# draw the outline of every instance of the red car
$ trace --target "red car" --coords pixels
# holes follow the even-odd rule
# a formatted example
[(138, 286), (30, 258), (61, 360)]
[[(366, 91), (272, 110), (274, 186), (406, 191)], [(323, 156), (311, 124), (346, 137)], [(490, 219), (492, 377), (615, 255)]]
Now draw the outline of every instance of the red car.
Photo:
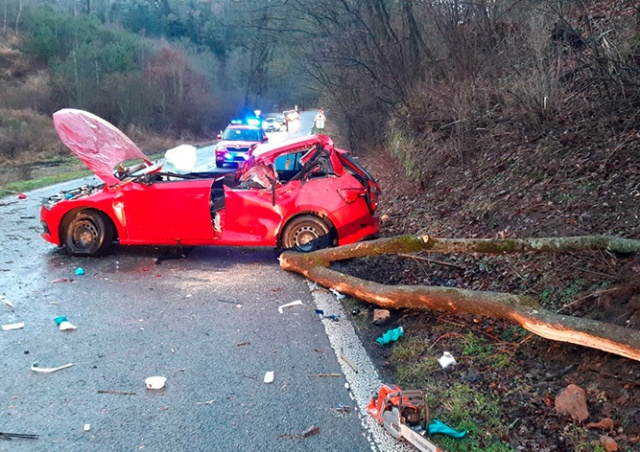
[(215, 145), (215, 152), (216, 166), (221, 167), (226, 163), (231, 163), (239, 165), (243, 164), (249, 157), (249, 152), (254, 149), (257, 145), (268, 141), (265, 131), (259, 126), (255, 126), (239, 124), (230, 124), (219, 137), (221, 140)]
[(64, 109), (54, 114), (54, 124), (61, 139), (105, 184), (78, 188), (44, 199), (41, 211), (44, 238), (76, 255), (91, 255), (104, 252), (115, 242), (124, 245), (190, 246), (215, 245), (269, 246), (306, 252), (330, 246), (353, 243), (377, 234), (379, 227), (376, 211), (380, 189), (378, 184), (346, 151), (336, 148), (328, 135), (311, 135), (280, 145), (264, 144), (255, 149), (248, 161), (237, 172), (228, 174), (199, 173), (188, 169), (196, 161), (195, 148), (184, 145), (167, 152), (165, 159), (152, 163), (132, 141), (111, 124), (94, 115), (80, 110)]

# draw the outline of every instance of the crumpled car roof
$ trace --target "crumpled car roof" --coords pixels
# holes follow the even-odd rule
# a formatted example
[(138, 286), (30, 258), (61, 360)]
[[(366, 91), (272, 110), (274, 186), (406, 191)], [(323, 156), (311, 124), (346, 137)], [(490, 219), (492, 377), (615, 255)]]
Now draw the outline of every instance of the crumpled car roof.
[(147, 157), (128, 137), (112, 124), (97, 116), (85, 111), (76, 109), (63, 109), (53, 114), (54, 126), (62, 142), (75, 154), (102, 180), (107, 184), (114, 185), (121, 181), (114, 174), (114, 169), (118, 164), (130, 159), (142, 159), (149, 167), (152, 163)]

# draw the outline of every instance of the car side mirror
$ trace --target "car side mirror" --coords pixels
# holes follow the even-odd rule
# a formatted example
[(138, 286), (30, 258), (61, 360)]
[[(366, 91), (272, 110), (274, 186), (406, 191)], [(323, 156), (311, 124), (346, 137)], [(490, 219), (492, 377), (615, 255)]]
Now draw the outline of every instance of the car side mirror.
[(222, 133), (218, 133), (217, 135), (217, 139), (222, 139)]

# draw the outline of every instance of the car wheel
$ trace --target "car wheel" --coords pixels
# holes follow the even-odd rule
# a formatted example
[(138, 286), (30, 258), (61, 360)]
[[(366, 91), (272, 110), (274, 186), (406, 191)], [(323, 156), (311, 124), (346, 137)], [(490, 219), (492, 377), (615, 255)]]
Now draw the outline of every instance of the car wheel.
[(323, 221), (317, 217), (308, 215), (295, 218), (285, 228), (282, 235), (282, 247), (288, 250), (292, 250), (300, 252), (309, 252), (328, 247), (331, 243), (330, 227)]
[(64, 228), (64, 245), (68, 252), (74, 255), (91, 255), (100, 254), (106, 251), (112, 245), (114, 237), (114, 229), (112, 224), (108, 218), (101, 212), (90, 210), (84, 210), (76, 213), (66, 221), (66, 228)]

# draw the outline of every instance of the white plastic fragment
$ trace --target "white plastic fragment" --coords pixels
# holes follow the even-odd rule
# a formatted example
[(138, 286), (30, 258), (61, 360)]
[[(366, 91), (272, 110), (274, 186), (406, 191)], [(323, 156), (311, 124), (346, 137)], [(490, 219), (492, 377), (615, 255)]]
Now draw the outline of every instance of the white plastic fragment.
[(264, 379), (264, 383), (266, 383), (268, 384), (273, 382), (274, 380), (274, 371), (267, 371), (265, 374)]
[(283, 314), (283, 308), (285, 308), (299, 305), (303, 305), (303, 302), (300, 300), (295, 300), (295, 301), (285, 304), (282, 305), (278, 307), (278, 312), (281, 314)]
[(147, 388), (150, 389), (162, 389), (164, 386), (166, 382), (166, 377), (160, 376), (153, 376), (145, 379), (145, 383)]
[(72, 330), (76, 330), (77, 328), (78, 327), (72, 324), (68, 321), (64, 321), (60, 323), (59, 328), (62, 331)]
[(309, 290), (312, 292), (320, 289), (319, 285), (314, 281), (309, 284)]
[(74, 364), (73, 363), (69, 363), (65, 365), (53, 368), (44, 368), (38, 367), (38, 363), (36, 361), (31, 367), (32, 372), (47, 374), (51, 373), (67, 368), (74, 366)]
[(330, 292), (335, 296), (336, 300), (340, 301), (341, 300), (345, 298), (345, 295), (340, 293), (336, 290), (332, 288), (329, 288)]
[(7, 324), (2, 325), (2, 330), (6, 331), (11, 330), (15, 330), (24, 328), (24, 322), (17, 322), (19, 323)]
[(445, 351), (442, 356), (438, 359), (438, 361), (440, 365), (443, 369), (456, 364), (456, 360), (455, 359), (451, 353), (447, 351)]
[(83, 429), (85, 432), (89, 432), (90, 431), (91, 425), (89, 423), (85, 423)]
[(9, 307), (13, 308), (14, 306), (4, 295), (0, 295), (0, 301), (1, 301)]

